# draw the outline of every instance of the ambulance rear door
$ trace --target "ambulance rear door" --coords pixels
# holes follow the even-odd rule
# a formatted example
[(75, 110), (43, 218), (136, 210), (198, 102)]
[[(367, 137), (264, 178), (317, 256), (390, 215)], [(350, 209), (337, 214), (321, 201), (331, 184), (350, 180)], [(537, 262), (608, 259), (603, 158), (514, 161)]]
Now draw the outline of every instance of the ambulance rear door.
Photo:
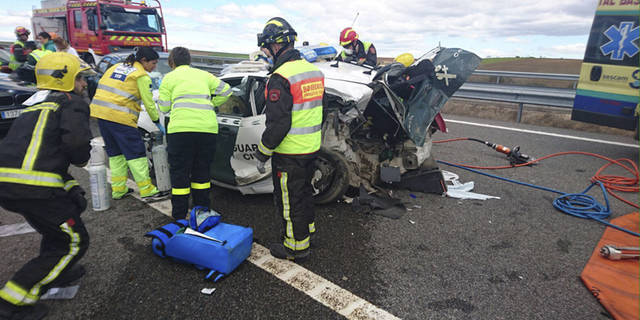
[(640, 89), (639, 59), (640, 53), (639, 41), (640, 31), (639, 23), (640, 9), (640, 0), (600, 0), (592, 26), (579, 78), (571, 119), (584, 122), (630, 130), (634, 130), (637, 125), (637, 117), (635, 113), (639, 103)]

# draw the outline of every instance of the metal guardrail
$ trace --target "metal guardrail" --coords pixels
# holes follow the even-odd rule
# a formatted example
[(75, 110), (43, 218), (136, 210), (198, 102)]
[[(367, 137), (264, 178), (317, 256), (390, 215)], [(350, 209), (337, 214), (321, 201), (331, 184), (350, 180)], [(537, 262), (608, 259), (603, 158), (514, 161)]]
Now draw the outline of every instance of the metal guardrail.
[(191, 64), (192, 66), (215, 74), (219, 74), (222, 70), (225, 64), (233, 64), (238, 63), (246, 59), (242, 58), (230, 57), (214, 56), (196, 55), (192, 55), (191, 58), (192, 62)]
[(514, 103), (518, 104), (517, 122), (521, 121), (524, 104), (528, 104), (568, 108), (572, 108), (576, 92), (575, 89), (518, 86), (500, 85), (485, 83), (480, 83), (466, 82), (454, 93), (453, 97)]
[(556, 80), (579, 81), (579, 75), (571, 74), (560, 74), (524, 72), (503, 71), (485, 70), (475, 70), (473, 74), (475, 76), (493, 76), (497, 77), (497, 83), (499, 83), (501, 77), (527, 78), (538, 79)]
[[(567, 108), (572, 108), (576, 91), (575, 89), (580, 75), (505, 71), (477, 70), (471, 75), (478, 76), (493, 76), (497, 77), (496, 83), (483, 83), (465, 82), (454, 95), (454, 97), (461, 98), (516, 103), (518, 104), (517, 122), (521, 121), (524, 104), (530, 104), (544, 106), (549, 106)], [(573, 88), (556, 88), (523, 86), (503, 85), (499, 84), (501, 78), (523, 78), (553, 80), (574, 81)], [(245, 59), (237, 58), (226, 58), (210, 56), (192, 56), (193, 66), (219, 75), (223, 68), (223, 64), (232, 63), (237, 63)]]
[[(525, 72), (482, 70), (477, 70), (471, 75), (476, 76), (487, 76), (496, 77), (496, 83), (486, 83), (466, 82), (452, 97), (471, 99), (506, 102), (519, 104), (517, 120), (520, 123), (524, 104), (568, 108), (572, 108), (576, 90), (575, 90), (579, 75), (571, 74), (537, 73)], [(247, 59), (234, 57), (222, 56), (192, 55), (192, 62), (193, 66), (217, 75), (221, 72), (225, 64), (234, 64)], [(523, 78), (553, 80), (574, 81), (573, 89), (504, 85), (500, 84), (501, 78)], [(13, 42), (0, 41), (0, 46), (8, 46)]]

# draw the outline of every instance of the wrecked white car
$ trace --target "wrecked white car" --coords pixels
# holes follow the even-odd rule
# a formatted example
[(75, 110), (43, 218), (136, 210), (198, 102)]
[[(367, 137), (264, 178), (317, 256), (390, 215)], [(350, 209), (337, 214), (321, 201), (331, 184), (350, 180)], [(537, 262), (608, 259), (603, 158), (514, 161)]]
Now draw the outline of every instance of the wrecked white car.
[[(450, 96), (462, 85), (480, 63), (480, 58), (466, 50), (449, 48), (437, 48), (416, 60), (410, 68), (427, 59), (433, 64), (432, 73), (424, 77), (414, 77), (413, 81), (405, 79), (406, 67), (397, 63), (377, 69), (343, 62), (327, 61), (313, 63), (324, 73), (326, 93), (329, 103), (324, 109), (323, 140), (311, 182), (315, 192), (314, 198), (317, 203), (328, 203), (340, 199), (349, 187), (363, 187), (373, 191), (374, 186), (391, 184), (421, 190), (441, 193), (445, 192), (441, 174), (436, 165), (431, 152), (431, 137), (434, 119)], [(259, 63), (247, 62), (227, 67), (220, 78), (233, 87), (233, 96), (218, 108), (219, 131), (215, 158), (211, 167), (212, 181), (216, 185), (237, 190), (244, 194), (272, 193), (273, 189), (269, 161), (266, 165), (267, 172), (261, 175), (256, 168), (257, 161), (251, 155), (256, 150), (265, 127), (264, 102), (264, 91), (268, 75), (264, 68), (254, 68)], [(140, 127), (151, 131), (156, 128), (141, 115)], [(403, 94), (398, 93), (397, 83), (404, 83)], [(433, 183), (432, 187), (415, 187), (416, 182), (423, 185)]]

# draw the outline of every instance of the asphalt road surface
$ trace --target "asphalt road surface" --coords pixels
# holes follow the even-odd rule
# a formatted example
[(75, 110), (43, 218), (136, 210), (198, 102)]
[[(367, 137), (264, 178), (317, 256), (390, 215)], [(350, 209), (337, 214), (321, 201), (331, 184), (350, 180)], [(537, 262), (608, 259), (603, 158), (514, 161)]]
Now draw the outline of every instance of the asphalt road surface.
[[(349, 204), (342, 202), (317, 207), (318, 242), (308, 261), (295, 266), (297, 270), (332, 283), (339, 289), (321, 299), (311, 290), (301, 290), (283, 279), (283, 273), (258, 265), (269, 255), (247, 261), (217, 284), (204, 279), (207, 272), (155, 256), (144, 233), (171, 221), (165, 214), (132, 197), (113, 203), (110, 210), (99, 212), (87, 211), (82, 215), (91, 236), (91, 246), (81, 262), (88, 271), (74, 300), (45, 300), (50, 309), (48, 319), (312, 319), (367, 318), (364, 314), (337, 312), (347, 304), (341, 293), (349, 293), (382, 312), (380, 318), (427, 319), (609, 319), (605, 311), (578, 278), (606, 227), (597, 222), (573, 217), (556, 211), (551, 204), (558, 194), (501, 181), (457, 168), (441, 165), (441, 169), (459, 174), (461, 182), (475, 181), (475, 192), (501, 197), (487, 200), (464, 200), (400, 190), (393, 193), (410, 209), (399, 220), (354, 211)], [(614, 159), (628, 158), (638, 164), (638, 147), (569, 138), (565, 135), (610, 141), (637, 146), (637, 142), (623, 137), (449, 116), (449, 134), (436, 133), (434, 140), (462, 137), (473, 137), (510, 146), (520, 145), (523, 152), (538, 158), (553, 153), (567, 151), (594, 152)], [(549, 187), (562, 192), (581, 192), (590, 184), (589, 179), (606, 162), (594, 157), (567, 155), (546, 160), (536, 166), (494, 171), (497, 175)], [(237, 192), (215, 187), (212, 191), (212, 207), (223, 214), (223, 221), (253, 228), (256, 243), (265, 246), (276, 240), (279, 223), (271, 195), (243, 196)], [(0, 281), (5, 282), (23, 264), (38, 253), (40, 235), (34, 232), (0, 237)], [(484, 166), (509, 164), (503, 156), (476, 142), (460, 141), (434, 145), (433, 152), (438, 160)], [(636, 210), (609, 196), (613, 218)], [(0, 226), (25, 222), (20, 216), (0, 209)], [(88, 173), (82, 169), (73, 167), (72, 173), (88, 191)], [(530, 131), (524, 132), (475, 125), (463, 122), (481, 123)], [(591, 190), (589, 194), (604, 202), (601, 190)], [(621, 194), (624, 198), (637, 203), (638, 194)], [(211, 296), (200, 293), (202, 288), (217, 288)], [(623, 171), (614, 168), (606, 173), (625, 175)], [(543, 135), (531, 131), (547, 132), (558, 135)]]

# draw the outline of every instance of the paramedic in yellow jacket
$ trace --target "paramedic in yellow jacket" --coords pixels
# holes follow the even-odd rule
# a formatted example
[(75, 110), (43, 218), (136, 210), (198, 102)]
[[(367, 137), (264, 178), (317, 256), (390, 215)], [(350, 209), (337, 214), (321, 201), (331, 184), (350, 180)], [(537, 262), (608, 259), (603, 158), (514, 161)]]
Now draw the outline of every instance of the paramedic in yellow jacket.
[(190, 67), (191, 60), (189, 49), (182, 47), (176, 47), (171, 50), (168, 61), (172, 71), (165, 75), (159, 90), (158, 108), (163, 112), (170, 112), (170, 121), (167, 127), (168, 157), (172, 189), (171, 195), (172, 209), (172, 217), (176, 219), (184, 219), (188, 211), (189, 198), (192, 194), (194, 206), (210, 207), (209, 193), (210, 189), (210, 165), (214, 157), (218, 127), (217, 119), (214, 107), (222, 104), (228, 100), (232, 93), (230, 86), (210, 73), (205, 71)]
[(133, 191), (126, 184), (128, 174), (127, 167), (131, 170), (132, 175), (138, 186), (141, 198), (145, 201), (153, 201), (162, 199), (167, 194), (161, 194), (153, 184), (150, 178), (144, 143), (137, 128), (138, 117), (141, 110), (140, 103), (142, 101), (148, 114), (161, 132), (166, 133), (158, 119), (158, 113), (154, 104), (150, 88), (152, 82), (147, 73), (153, 71), (156, 67), (159, 56), (151, 47), (141, 47), (133, 54), (129, 55), (123, 63), (116, 64), (108, 69), (99, 81), (96, 93), (90, 105), (92, 117), (98, 118), (98, 125), (105, 144), (105, 148), (108, 155), (111, 172), (112, 195), (113, 199), (120, 199)]

